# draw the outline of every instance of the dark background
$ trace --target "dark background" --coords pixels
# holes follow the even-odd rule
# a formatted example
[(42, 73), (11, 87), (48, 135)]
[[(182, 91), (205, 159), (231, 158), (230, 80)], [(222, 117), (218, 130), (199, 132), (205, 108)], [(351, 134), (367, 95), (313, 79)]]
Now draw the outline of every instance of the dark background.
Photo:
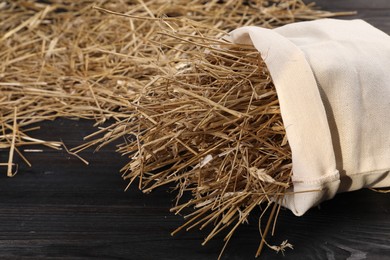
[[(174, 196), (165, 189), (157, 190), (147, 196), (138, 190), (135, 185), (125, 192), (126, 182), (122, 180), (119, 171), (127, 160), (115, 152), (115, 146), (109, 146), (94, 154), (91, 149), (81, 154), (91, 163), (87, 167), (81, 161), (65, 152), (45, 149), (43, 153), (31, 153), (25, 154), (33, 164), (32, 169), (21, 163), (17, 176), (10, 178), (0, 175), (0, 259), (37, 259), (41, 258), (74, 259), (216, 259), (223, 245), (222, 236), (218, 236), (205, 246), (200, 246), (208, 231), (182, 232), (172, 238), (169, 233), (185, 222), (181, 216), (176, 216), (169, 212)], [(277, 223), (276, 236), (268, 238), (270, 242), (280, 243), (287, 238), (294, 246), (295, 250), (287, 250), (284, 257), (265, 247), (260, 259), (390, 259), (390, 194), (377, 193), (367, 190), (338, 194), (334, 199), (323, 203), (320, 208), (314, 208), (302, 217), (296, 217), (286, 210), (282, 210)], [(338, 11), (346, 11), (357, 10), (358, 14), (344, 19), (361, 18), (390, 34), (390, 0), (321, 0), (316, 3), (325, 10)], [(75, 121), (62, 119), (41, 124), (42, 129), (33, 136), (53, 140), (61, 139), (70, 147), (82, 143), (82, 137), (95, 131), (90, 121)], [(258, 225), (259, 212), (255, 211), (249, 219), (249, 224), (240, 227), (226, 249), (223, 259), (253, 259), (260, 240)], [(7, 152), (0, 152), (0, 161), (7, 161)]]

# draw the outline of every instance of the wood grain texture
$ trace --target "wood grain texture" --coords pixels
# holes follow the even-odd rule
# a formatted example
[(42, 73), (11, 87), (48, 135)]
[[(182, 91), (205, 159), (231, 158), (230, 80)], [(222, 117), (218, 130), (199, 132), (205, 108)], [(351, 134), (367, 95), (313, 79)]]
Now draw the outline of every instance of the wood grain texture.
[[(148, 195), (143, 194), (134, 187), (127, 192), (123, 191), (126, 184), (117, 173), (126, 160), (114, 152), (115, 146), (109, 146), (95, 154), (89, 149), (82, 156), (91, 162), (89, 166), (63, 152), (44, 149), (44, 153), (31, 153), (26, 155), (33, 162), (33, 169), (22, 164), (15, 178), (0, 177), (0, 259), (199, 259), (216, 259), (223, 245), (221, 236), (217, 237), (205, 246), (200, 245), (208, 231), (183, 232), (172, 238), (169, 233), (184, 222), (181, 216), (176, 216), (168, 212), (174, 197), (163, 188)], [(338, 194), (335, 199), (323, 203), (320, 208), (314, 208), (302, 217), (295, 217), (286, 209), (280, 213), (275, 236), (268, 238), (270, 242), (279, 243), (288, 238), (296, 249), (287, 251), (285, 257), (268, 249), (264, 250), (261, 259), (390, 259), (390, 195), (377, 193), (367, 190)], [(355, 17), (362, 18), (390, 34), (390, 1), (386, 0), (320, 0), (317, 5), (329, 10), (356, 10), (360, 13)], [(82, 137), (94, 131), (91, 122), (60, 119), (54, 122), (45, 122), (35, 136), (55, 140), (63, 139), (69, 147), (82, 143)], [(259, 212), (255, 212), (251, 217), (248, 225), (243, 225), (234, 236), (225, 253), (223, 259), (253, 259), (259, 241), (258, 222)], [(4, 161), (8, 153), (0, 151), (0, 160)]]
[[(386, 0), (341, 0), (316, 0), (315, 2), (317, 6), (321, 7), (321, 9), (332, 11), (355, 11), (358, 13), (356, 15), (344, 17), (340, 17), (343, 19), (362, 19), (368, 22), (374, 26), (390, 34), (390, 1)], [(311, 2), (313, 1), (304, 1), (307, 2)]]

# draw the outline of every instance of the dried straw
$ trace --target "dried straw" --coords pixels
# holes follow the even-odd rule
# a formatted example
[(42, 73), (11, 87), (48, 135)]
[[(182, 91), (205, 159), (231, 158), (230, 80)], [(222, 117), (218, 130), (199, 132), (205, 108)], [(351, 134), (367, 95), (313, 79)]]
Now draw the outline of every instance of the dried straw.
[[(248, 46), (236, 46), (220, 39), (229, 31), (243, 25), (259, 25), (270, 28), (297, 21), (330, 17), (338, 14), (317, 10), (299, 0), (250, 1), (154, 0), (122, 1), (41, 1), (16, 0), (0, 2), (0, 125), (0, 149), (9, 153), (9, 160), (0, 164), (7, 167), (7, 174), (12, 177), (17, 167), (13, 162), (15, 151), (30, 164), (19, 150), (23, 145), (40, 144), (59, 149), (63, 144), (35, 139), (26, 133), (38, 129), (31, 124), (60, 117), (93, 119), (99, 124), (109, 119), (115, 121), (109, 127), (101, 129), (88, 137), (93, 140), (69, 152), (75, 154), (93, 145), (101, 146), (118, 139), (125, 140), (117, 151), (129, 156), (129, 162), (122, 170), (124, 178), (132, 182), (139, 179), (139, 187), (146, 192), (170, 182), (178, 189), (177, 204), (172, 210), (178, 214), (186, 208), (195, 208), (187, 216), (188, 222), (174, 233), (183, 228), (214, 226), (205, 242), (226, 228), (231, 228), (226, 237), (227, 242), (239, 224), (246, 222), (249, 214), (257, 205), (264, 203), (268, 206), (282, 198), (291, 183), (291, 156), (280, 115), (277, 95), (266, 67), (255, 50)], [(266, 234), (277, 211), (274, 206), (257, 254), (261, 252)], [(183, 193), (191, 193), (193, 198), (188, 201), (180, 201)], [(280, 247), (271, 247), (277, 251), (292, 246), (285, 241)]]
[[(109, 132), (115, 136), (122, 134), (133, 135), (137, 141), (124, 144), (118, 150), (123, 154), (129, 154), (131, 161), (122, 169), (124, 178), (132, 181), (139, 180), (139, 187), (146, 193), (157, 187), (170, 183), (176, 184), (178, 192), (177, 202), (172, 211), (180, 214), (185, 208), (192, 207), (196, 209), (187, 216), (188, 222), (173, 233), (183, 228), (190, 229), (197, 226), (201, 229), (210, 224), (216, 225), (206, 238), (204, 244), (227, 227), (231, 227), (224, 240), (229, 240), (239, 224), (246, 222), (249, 214), (254, 208), (263, 203), (269, 203), (280, 200), (290, 186), (291, 168), (291, 154), (284, 131), (276, 92), (268, 72), (257, 51), (247, 46), (236, 46), (222, 42), (215, 48), (216, 42), (175, 32), (174, 35), (163, 34), (181, 41), (184, 46), (189, 45), (190, 50), (183, 53), (186, 59), (172, 60), (173, 66), (152, 85), (144, 88), (143, 94), (134, 103), (134, 119), (124, 122), (119, 126), (121, 133)], [(191, 192), (192, 199), (183, 202), (179, 199), (184, 192)], [(198, 45), (198, 50), (190, 48)], [(170, 47), (175, 49), (175, 43)]]

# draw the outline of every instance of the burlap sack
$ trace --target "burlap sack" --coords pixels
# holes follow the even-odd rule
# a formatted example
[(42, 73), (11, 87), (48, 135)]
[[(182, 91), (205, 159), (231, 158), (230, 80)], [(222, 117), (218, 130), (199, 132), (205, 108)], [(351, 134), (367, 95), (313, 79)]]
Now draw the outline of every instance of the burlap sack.
[(302, 215), (310, 208), (327, 199), (331, 199), (338, 192), (351, 191), (366, 187), (390, 187), (390, 36), (361, 20), (348, 21), (332, 19), (325, 19), (315, 21), (294, 23), (273, 30), (255, 27), (245, 27), (234, 30), (230, 36), (232, 42), (243, 44), (252, 44), (261, 54), (270, 72), (278, 93), (282, 115), (293, 157), (293, 194), (286, 196), (283, 204), (297, 215)]

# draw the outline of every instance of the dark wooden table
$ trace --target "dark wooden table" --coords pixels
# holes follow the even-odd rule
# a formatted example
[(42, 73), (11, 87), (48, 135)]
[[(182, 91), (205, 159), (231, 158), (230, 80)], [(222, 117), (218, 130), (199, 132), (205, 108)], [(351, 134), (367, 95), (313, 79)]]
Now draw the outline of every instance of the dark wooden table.
[[(51, 259), (87, 259), (91, 258), (104, 259), (216, 259), (223, 245), (222, 236), (217, 237), (205, 246), (200, 245), (208, 231), (183, 232), (172, 238), (169, 233), (183, 223), (182, 217), (173, 215), (169, 211), (174, 195), (169, 193), (164, 189), (158, 190), (149, 195), (143, 194), (134, 187), (124, 193), (126, 183), (120, 178), (119, 169), (127, 160), (119, 156), (112, 147), (107, 147), (95, 154), (90, 149), (82, 155), (91, 162), (89, 166), (63, 152), (44, 149), (44, 153), (31, 153), (26, 155), (33, 163), (32, 169), (21, 163), (19, 172), (14, 178), (0, 177), (0, 259)], [(381, 194), (366, 190), (337, 195), (333, 200), (323, 203), (320, 208), (314, 208), (302, 217), (294, 217), (287, 209), (281, 212), (277, 225), (276, 235), (269, 238), (270, 242), (279, 243), (286, 239), (294, 245), (295, 249), (286, 251), (285, 257), (266, 248), (263, 253), (261, 259), (390, 259), (390, 194)], [(390, 34), (390, 1), (386, 0), (322, 0), (316, 2), (325, 9), (337, 11), (357, 10), (359, 15), (345, 19), (362, 18)], [(60, 119), (54, 122), (46, 122), (35, 136), (43, 136), (47, 139), (57, 140), (61, 137), (69, 147), (82, 143), (82, 137), (94, 131), (91, 122)], [(231, 241), (222, 259), (253, 259), (259, 242), (258, 221), (256, 211), (250, 219), (250, 224), (241, 226)], [(0, 160), (5, 162), (7, 154), (0, 151)]]

